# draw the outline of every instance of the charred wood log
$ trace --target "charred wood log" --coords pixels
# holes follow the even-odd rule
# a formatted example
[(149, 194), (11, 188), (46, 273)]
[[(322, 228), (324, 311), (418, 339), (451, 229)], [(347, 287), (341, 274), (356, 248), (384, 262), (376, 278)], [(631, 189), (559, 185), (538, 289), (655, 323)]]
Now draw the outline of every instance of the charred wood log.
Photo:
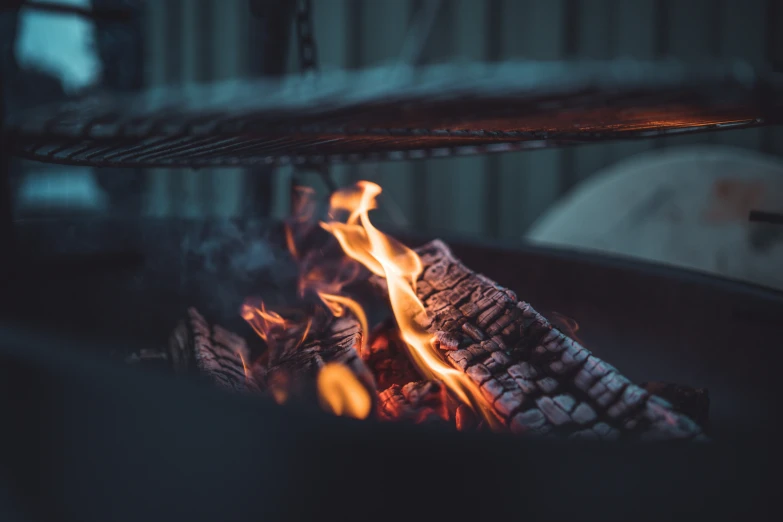
[[(514, 293), (464, 266), (442, 241), (436, 240), (417, 249), (424, 268), (417, 285), (417, 293), (426, 308), (416, 321), (434, 335), (436, 344), (447, 361), (467, 374), (479, 387), (491, 409), (511, 432), (599, 439), (703, 439), (702, 429), (689, 417), (679, 412), (667, 401), (632, 383), (617, 370), (556, 329), (527, 303), (519, 301)], [(385, 281), (373, 277), (373, 283), (385, 288)]]
[(368, 344), (368, 352), (366, 356), (366, 364), (374, 375), (378, 388), (385, 390), (394, 385), (403, 386), (421, 378), (410, 360), (396, 323), (391, 319), (380, 324), (372, 331), (370, 340)]
[(416, 423), (449, 421), (448, 400), (445, 387), (438, 381), (430, 380), (426, 381), (411, 382), (403, 386), (395, 384), (380, 393), (378, 398), (379, 402), (378, 415), (381, 420), (394, 420), (411, 421)]
[(198, 373), (206, 376), (215, 384), (223, 388), (236, 391), (259, 391), (259, 386), (246, 366), (250, 354), (246, 342), (242, 337), (216, 325), (211, 327), (202, 315), (193, 307), (187, 310), (187, 318), (180, 322), (172, 334), (169, 344), (169, 356), (176, 373)]
[(274, 344), (283, 348), (270, 353), (269, 365), (266, 369), (266, 383), (280, 401), (285, 400), (284, 396), (312, 397), (315, 393), (316, 379), (320, 370), (328, 363), (339, 363), (349, 368), (373, 397), (377, 394), (373, 376), (359, 355), (362, 337), (360, 323), (351, 316), (336, 318), (330, 318), (317, 321), (303, 340), (300, 331), (295, 329), (283, 331), (272, 340)]

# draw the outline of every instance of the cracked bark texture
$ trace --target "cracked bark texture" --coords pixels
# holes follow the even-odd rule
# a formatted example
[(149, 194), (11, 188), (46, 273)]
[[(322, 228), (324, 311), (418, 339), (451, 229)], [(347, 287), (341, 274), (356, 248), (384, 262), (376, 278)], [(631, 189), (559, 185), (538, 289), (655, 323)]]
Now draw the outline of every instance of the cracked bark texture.
[(259, 387), (252, 375), (246, 375), (243, 361), (249, 361), (249, 350), (244, 338), (217, 325), (211, 326), (195, 308), (188, 308), (186, 319), (180, 322), (172, 334), (169, 344), (169, 356), (175, 372), (180, 373), (197, 372), (209, 378), (213, 383), (222, 388), (235, 391), (259, 391)]
[[(610, 440), (621, 438), (639, 440), (680, 439), (704, 439), (703, 431), (692, 419), (676, 411), (672, 404), (632, 383), (616, 369), (555, 328), (527, 303), (519, 301), (514, 293), (464, 266), (442, 241), (436, 240), (416, 249), (424, 268), (417, 285), (417, 293), (426, 310), (416, 318), (417, 322), (435, 336), (435, 344), (449, 363), (462, 370), (476, 383), (495, 414), (508, 429), (514, 433)], [(385, 289), (385, 281), (374, 276), (373, 283)]]
[(394, 420), (411, 421), (416, 423), (449, 421), (448, 400), (445, 386), (437, 380), (411, 382), (402, 386), (398, 384), (394, 384), (379, 394), (378, 399), (378, 415), (381, 420)]
[[(286, 349), (272, 351), (266, 371), (266, 383), (272, 388), (285, 389), (288, 394), (297, 395), (308, 395), (314, 392), (318, 372), (328, 363), (340, 363), (349, 368), (374, 396), (376, 391), (373, 375), (359, 356), (359, 349), (362, 338), (360, 323), (350, 315), (339, 318), (331, 318), (318, 321), (319, 325), (311, 330), (304, 342), (301, 342), (301, 333), (297, 330), (287, 330), (273, 341)], [(287, 333), (293, 334), (291, 339), (283, 338)]]

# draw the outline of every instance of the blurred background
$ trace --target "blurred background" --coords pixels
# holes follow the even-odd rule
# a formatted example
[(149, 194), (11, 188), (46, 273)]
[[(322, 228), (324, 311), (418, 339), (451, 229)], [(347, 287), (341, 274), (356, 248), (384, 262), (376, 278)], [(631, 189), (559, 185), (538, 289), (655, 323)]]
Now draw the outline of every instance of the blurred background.
[[(768, 128), (480, 157), (341, 166), (332, 171), (339, 185), (366, 178), (378, 182), (385, 189), (378, 221), (432, 235), (456, 235), (518, 243), (524, 240), (568, 248), (591, 249), (692, 268), (783, 289), (783, 226), (748, 223), (749, 210), (783, 211), (783, 128)], [(742, 61), (779, 70), (783, 60), (783, 1), (772, 0), (313, 0), (314, 29), (321, 69), (360, 68), (399, 63), (421, 65), (449, 61), (555, 60), (620, 58)], [(131, 91), (153, 86), (299, 73), (299, 62), (293, 18), (282, 0), (92, 0), (96, 6), (124, 6), (137, 14), (131, 24), (92, 23), (78, 17), (37, 12), (23, 8), (15, 18), (10, 11), (0, 12), (4, 55), (3, 74), (14, 78), (12, 103), (34, 105), (97, 88)], [(206, 217), (284, 217), (288, 211), (291, 169), (101, 170), (48, 166), (20, 161), (14, 163), (14, 208), (19, 219), (68, 214)], [(62, 3), (89, 7), (91, 0), (58, 0)], [(318, 177), (299, 173), (300, 178), (320, 184)]]

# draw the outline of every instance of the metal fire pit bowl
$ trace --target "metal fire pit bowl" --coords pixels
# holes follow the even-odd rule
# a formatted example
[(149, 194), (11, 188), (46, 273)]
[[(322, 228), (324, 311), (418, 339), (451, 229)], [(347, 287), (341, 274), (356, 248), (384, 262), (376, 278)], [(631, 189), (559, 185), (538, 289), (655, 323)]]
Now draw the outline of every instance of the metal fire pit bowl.
[[(548, 443), (485, 433), (466, 434), (426, 427), (353, 421), (242, 397), (124, 366), (104, 356), (163, 343), (187, 304), (200, 307), (216, 321), (234, 316), (243, 297), (255, 291), (281, 292), (292, 272), (281, 269), (278, 223), (151, 220), (109, 222), (88, 219), (23, 223), (17, 228), (28, 266), (9, 290), (12, 305), (0, 323), (0, 368), (6, 425), (2, 474), (11, 498), (0, 497), (0, 511), (15, 509), (20, 519), (63, 520), (304, 520), (316, 517), (395, 520), (412, 513), (471, 520), (513, 516), (525, 520), (622, 519), (692, 520), (693, 514), (705, 514), (716, 521), (770, 510), (771, 420), (776, 410), (783, 297), (780, 293), (685, 271), (614, 258), (525, 246), (511, 248), (446, 239), (467, 265), (509, 287), (544, 314), (555, 311), (578, 320), (585, 345), (633, 379), (665, 380), (710, 388), (713, 443), (686, 445), (639, 446)], [(429, 238), (397, 236), (414, 246)]]

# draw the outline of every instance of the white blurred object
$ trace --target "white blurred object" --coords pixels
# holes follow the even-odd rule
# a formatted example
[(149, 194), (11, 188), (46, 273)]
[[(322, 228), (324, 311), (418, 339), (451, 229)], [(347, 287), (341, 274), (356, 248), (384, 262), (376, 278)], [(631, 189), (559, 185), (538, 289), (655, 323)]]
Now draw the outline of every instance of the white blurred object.
[[(19, 61), (23, 66), (33, 66), (53, 74), (61, 80), (66, 93), (70, 93), (92, 84), (96, 81), (100, 72), (100, 62), (93, 47), (93, 28), (91, 23), (81, 17), (31, 10), (22, 8), (20, 12), (20, 24), (16, 47), (16, 54)], [(90, 0), (56, 0), (60, 3), (90, 8)]]
[(47, 167), (39, 170), (27, 172), (23, 177), (16, 196), (16, 208), (22, 214), (45, 213), (55, 211), (63, 211), (77, 213), (102, 212), (108, 209), (108, 198), (98, 185), (90, 168), (77, 168)]
[(547, 211), (531, 228), (527, 235), (529, 241), (553, 246), (600, 251), (685, 267), (783, 290), (783, 225), (749, 223), (748, 216), (750, 209), (783, 212), (783, 162), (776, 158), (741, 149), (706, 145), (655, 151), (632, 157), (590, 177)]

